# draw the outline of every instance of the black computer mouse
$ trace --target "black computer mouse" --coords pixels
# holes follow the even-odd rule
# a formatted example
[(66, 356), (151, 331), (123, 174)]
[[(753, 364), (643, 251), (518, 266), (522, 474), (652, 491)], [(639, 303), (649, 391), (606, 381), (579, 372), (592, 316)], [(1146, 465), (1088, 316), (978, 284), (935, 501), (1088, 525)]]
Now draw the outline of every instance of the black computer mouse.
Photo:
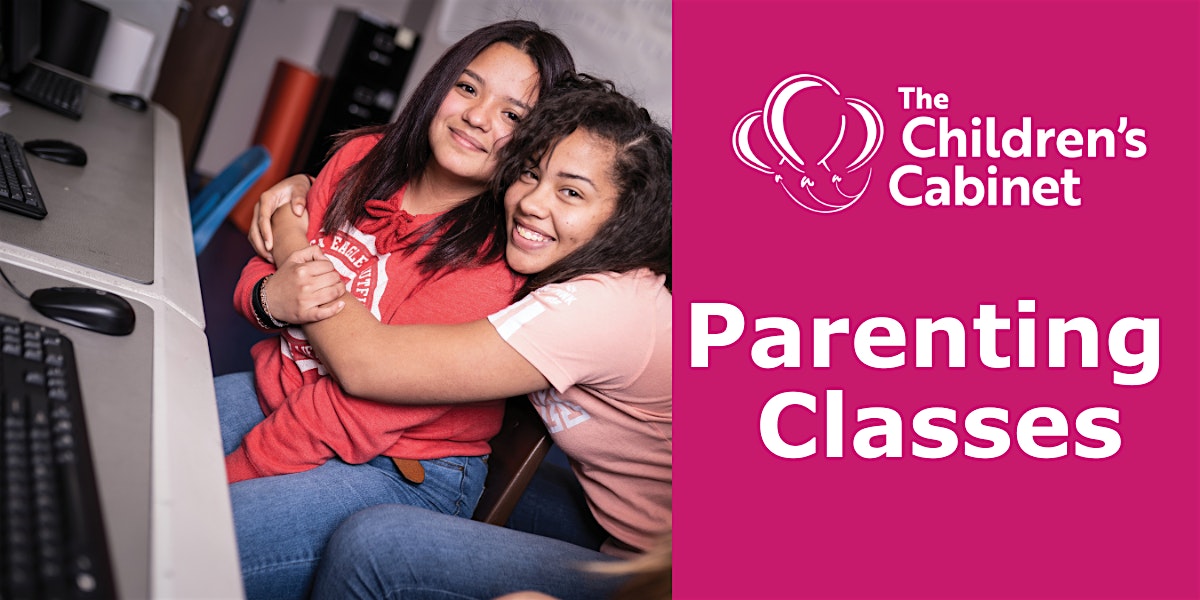
[(148, 108), (148, 103), (143, 97), (133, 94), (112, 92), (109, 97), (114, 103), (139, 112), (143, 112)]
[(73, 143), (64, 140), (48, 139), (40, 139), (26, 141), (23, 146), (26, 152), (43, 159), (75, 166), (83, 166), (87, 164), (87, 155), (84, 149)]
[(80, 287), (52, 287), (35, 290), (30, 296), (30, 303), (39, 313), (54, 320), (74, 326), (110, 335), (126, 335), (132, 332), (135, 324), (135, 312), (130, 303), (121, 296), (94, 288)]

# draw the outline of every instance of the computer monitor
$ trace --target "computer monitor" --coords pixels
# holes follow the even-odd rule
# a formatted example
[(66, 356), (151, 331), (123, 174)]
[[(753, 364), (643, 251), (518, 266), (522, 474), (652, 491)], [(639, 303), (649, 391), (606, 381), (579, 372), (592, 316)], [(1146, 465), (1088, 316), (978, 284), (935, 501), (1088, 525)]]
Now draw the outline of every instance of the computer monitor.
[(23, 70), (38, 53), (41, 48), (42, 0), (0, 0), (0, 81), (8, 81)]
[(61, 68), (84, 77), (92, 77), (111, 15), (109, 10), (85, 0), (39, 0), (42, 4), (41, 50), (37, 56), (38, 60)]

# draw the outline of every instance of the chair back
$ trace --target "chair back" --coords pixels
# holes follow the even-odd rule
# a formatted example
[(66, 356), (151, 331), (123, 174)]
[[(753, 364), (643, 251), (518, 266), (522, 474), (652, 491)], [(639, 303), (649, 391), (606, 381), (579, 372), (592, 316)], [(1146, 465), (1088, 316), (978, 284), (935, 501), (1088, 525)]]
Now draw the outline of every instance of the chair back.
[(507, 399), (503, 424), (500, 431), (490, 442), (492, 450), (488, 462), (488, 472), (483, 493), (477, 505), (472, 518), (477, 521), (504, 526), (552, 444), (551, 438), (540, 417), (526, 395)]
[(271, 163), (271, 156), (263, 145), (255, 145), (243, 152), (218, 174), (190, 203), (195, 251), (197, 255), (206, 247), (216, 230), (248, 188), (258, 180)]

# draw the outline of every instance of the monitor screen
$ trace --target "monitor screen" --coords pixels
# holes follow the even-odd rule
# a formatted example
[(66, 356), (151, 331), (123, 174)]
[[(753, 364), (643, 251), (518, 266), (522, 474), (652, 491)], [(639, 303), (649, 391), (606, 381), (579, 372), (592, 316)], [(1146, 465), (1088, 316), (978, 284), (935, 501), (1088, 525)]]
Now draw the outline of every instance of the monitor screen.
[(0, 0), (0, 74), (0, 78), (6, 81), (23, 70), (41, 49), (42, 0)]
[(91, 77), (103, 42), (110, 16), (109, 10), (83, 0), (39, 0), (42, 4), (41, 50), (36, 58), (85, 77)]

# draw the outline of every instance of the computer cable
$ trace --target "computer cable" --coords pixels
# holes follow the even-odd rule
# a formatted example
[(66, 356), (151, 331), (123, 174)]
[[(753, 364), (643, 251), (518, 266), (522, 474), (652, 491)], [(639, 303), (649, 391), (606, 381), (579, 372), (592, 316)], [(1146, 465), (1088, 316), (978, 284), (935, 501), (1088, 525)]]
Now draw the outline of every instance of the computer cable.
[(21, 292), (11, 281), (3, 270), (3, 268), (0, 268), (0, 275), (16, 295), (27, 301), (31, 300), (29, 296)]

